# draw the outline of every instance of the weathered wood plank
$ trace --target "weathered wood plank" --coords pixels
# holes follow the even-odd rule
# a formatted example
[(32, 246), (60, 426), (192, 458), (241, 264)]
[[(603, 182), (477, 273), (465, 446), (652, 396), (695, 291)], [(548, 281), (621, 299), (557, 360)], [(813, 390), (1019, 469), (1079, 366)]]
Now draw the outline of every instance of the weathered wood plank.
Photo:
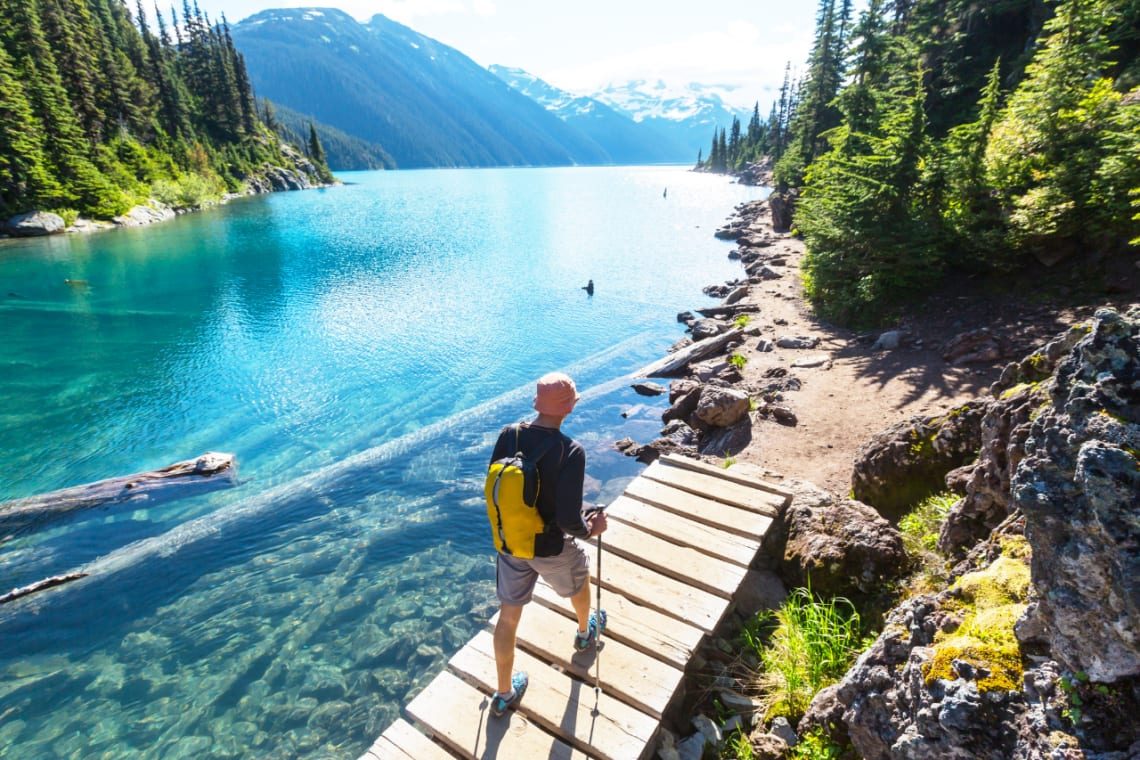
[(645, 532), (633, 526), (614, 519), (603, 536), (605, 550), (687, 584), (724, 598), (730, 600), (747, 572), (746, 568), (703, 553), (692, 547), (675, 544)]
[(679, 687), (683, 674), (681, 670), (645, 654), (615, 639), (604, 637), (600, 653), (592, 647), (580, 652), (573, 649), (573, 640), (577, 627), (575, 622), (541, 605), (529, 605), (523, 613), (517, 636), (518, 646), (592, 684), (596, 678), (595, 666), (599, 653), (602, 659), (601, 686), (604, 691), (659, 719)]
[[(704, 636), (705, 632), (687, 623), (632, 601), (616, 591), (610, 589), (603, 591), (602, 607), (607, 611), (608, 622), (605, 635), (623, 642), (638, 650), (683, 670)], [(576, 618), (568, 600), (561, 598), (551, 587), (540, 580), (536, 586), (534, 596), (535, 601), (576, 622)]]
[(716, 528), (748, 538), (760, 538), (766, 534), (772, 523), (774, 516), (735, 507), (644, 477), (638, 477), (627, 486), (625, 495)]
[(455, 760), (455, 756), (439, 745), (402, 719), (396, 719), (373, 744), (359, 760)]
[[(658, 719), (636, 709), (607, 692), (595, 695), (593, 686), (549, 667), (547, 663), (520, 649), (516, 651), (514, 670), (526, 670), (530, 678), (528, 689), (517, 710), (561, 739), (592, 756), (609, 760), (625, 760), (641, 757), (648, 751), (658, 728)], [(492, 635), (488, 632), (480, 632), (449, 661), (449, 668), (484, 691), (492, 693), (496, 687), (496, 670)]]
[(758, 552), (762, 542), (760, 537), (746, 537), (727, 532), (627, 496), (622, 496), (614, 500), (607, 511), (612, 522), (626, 523), (670, 541), (682, 542), (710, 556), (715, 556), (744, 567), (749, 566)]
[(663, 358), (645, 367), (637, 373), (634, 377), (646, 377), (665, 376), (674, 374), (691, 362), (720, 350), (725, 344), (743, 335), (743, 327), (734, 327), (717, 336), (698, 341)]
[(762, 471), (756, 466), (746, 462), (740, 462), (727, 468), (717, 467), (711, 464), (675, 453), (666, 453), (659, 460), (664, 464), (680, 467), (710, 474), (720, 478), (767, 491), (781, 498), (784, 505), (790, 503), (793, 494), (786, 489), (768, 482), (763, 478)]
[[(602, 578), (603, 587), (613, 589), (638, 603), (691, 624), (706, 633), (712, 633), (728, 608), (728, 603), (725, 599), (688, 585), (617, 555), (603, 551)], [(584, 543), (583, 548), (590, 557), (591, 567), (596, 567), (596, 547)]]
[(490, 714), (490, 697), (446, 670), (439, 674), (407, 707), (408, 714), (432, 731), (433, 736), (463, 758), (549, 758), (553, 760), (588, 760), (588, 756), (558, 739), (513, 709), (499, 718)]
[(708, 473), (666, 464), (659, 460), (650, 464), (642, 473), (643, 477), (670, 485), (682, 490), (744, 509), (750, 510), (773, 517), (777, 516), (784, 503), (784, 498), (767, 491), (739, 483)]

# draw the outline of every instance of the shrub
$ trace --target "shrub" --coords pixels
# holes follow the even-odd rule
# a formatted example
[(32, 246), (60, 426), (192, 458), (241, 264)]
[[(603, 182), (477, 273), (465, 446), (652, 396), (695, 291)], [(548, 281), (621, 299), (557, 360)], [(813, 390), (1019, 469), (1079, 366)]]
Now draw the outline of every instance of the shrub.
[(167, 205), (176, 208), (192, 208), (200, 206), (210, 200), (215, 200), (220, 198), (222, 194), (222, 189), (217, 181), (196, 173), (188, 173), (175, 180), (160, 179), (151, 184), (151, 193), (154, 198)]

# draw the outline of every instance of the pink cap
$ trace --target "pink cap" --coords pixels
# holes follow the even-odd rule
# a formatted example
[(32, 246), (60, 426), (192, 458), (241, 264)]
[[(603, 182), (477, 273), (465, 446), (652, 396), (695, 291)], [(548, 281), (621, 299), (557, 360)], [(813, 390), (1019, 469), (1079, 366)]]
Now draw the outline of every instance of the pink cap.
[(553, 416), (564, 417), (572, 411), (579, 398), (574, 381), (568, 376), (562, 373), (554, 372), (545, 375), (537, 381), (537, 392), (534, 398), (534, 408), (540, 413)]

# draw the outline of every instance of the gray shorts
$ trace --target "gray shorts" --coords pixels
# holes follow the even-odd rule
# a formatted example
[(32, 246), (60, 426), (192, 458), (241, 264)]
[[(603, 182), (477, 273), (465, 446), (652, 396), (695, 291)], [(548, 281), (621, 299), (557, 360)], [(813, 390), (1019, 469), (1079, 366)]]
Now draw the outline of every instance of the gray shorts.
[(567, 539), (560, 555), (552, 557), (537, 557), (533, 559), (521, 559), (498, 553), (496, 575), (497, 596), (502, 604), (521, 606), (530, 602), (539, 575), (562, 597), (572, 597), (580, 591), (589, 578), (589, 558), (574, 539)]

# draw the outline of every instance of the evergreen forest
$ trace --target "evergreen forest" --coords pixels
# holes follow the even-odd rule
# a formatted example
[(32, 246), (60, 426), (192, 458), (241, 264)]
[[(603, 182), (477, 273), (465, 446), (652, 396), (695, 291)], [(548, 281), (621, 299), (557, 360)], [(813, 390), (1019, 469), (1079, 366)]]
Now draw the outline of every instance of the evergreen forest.
[(899, 304), (953, 274), (999, 276), (1065, 260), (1091, 269), (1104, 259), (1130, 254), (1140, 242), (1140, 4), (1137, 0), (1002, 0), (872, 0), (856, 20), (850, 0), (820, 0), (812, 49), (801, 76), (794, 79), (789, 64), (779, 97), (765, 120), (756, 107), (746, 130), (737, 122), (715, 133), (707, 156), (698, 157), (698, 168), (731, 173), (765, 157), (773, 163), (776, 188), (795, 197), (794, 228), (806, 241), (805, 292), (822, 316), (847, 324), (869, 323), (889, 316)]
[[(193, 207), (229, 192), (241, 192), (245, 179), (267, 166), (293, 165), (254, 97), (242, 55), (235, 49), (225, 17), (216, 24), (187, 0), (182, 0), (181, 11), (156, 7), (150, 24), (141, 0), (133, 10), (119, 0), (0, 0), (0, 220), (30, 209), (52, 210), (71, 222), (77, 215), (108, 219), (152, 198), (176, 207)], [(321, 146), (315, 133), (300, 146), (313, 159), (319, 180), (332, 180), (319, 155), (310, 155)]]

